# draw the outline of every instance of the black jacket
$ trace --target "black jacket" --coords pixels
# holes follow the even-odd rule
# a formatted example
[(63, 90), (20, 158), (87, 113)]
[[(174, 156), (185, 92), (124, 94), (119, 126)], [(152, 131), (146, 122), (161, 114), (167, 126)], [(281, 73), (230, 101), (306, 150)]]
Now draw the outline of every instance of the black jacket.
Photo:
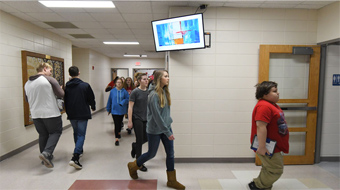
[(74, 78), (72, 79), (66, 83), (64, 100), (66, 112), (69, 120), (84, 120), (91, 119), (91, 112), (89, 106), (91, 106), (91, 109), (95, 111), (96, 107), (95, 97), (91, 87), (88, 83), (82, 81), (82, 80), (78, 78)]

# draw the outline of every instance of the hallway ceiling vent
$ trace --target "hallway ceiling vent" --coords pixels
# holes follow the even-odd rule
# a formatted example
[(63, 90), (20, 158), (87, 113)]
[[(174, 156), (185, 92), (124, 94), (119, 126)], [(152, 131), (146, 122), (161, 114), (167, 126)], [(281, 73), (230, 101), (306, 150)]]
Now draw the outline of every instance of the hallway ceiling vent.
[(81, 39), (87, 38), (85, 39), (94, 38), (94, 37), (89, 34), (68, 34), (71, 36), (78, 39), (83, 38)]
[(43, 22), (46, 24), (58, 29), (65, 28), (78, 28), (78, 27), (69, 22)]

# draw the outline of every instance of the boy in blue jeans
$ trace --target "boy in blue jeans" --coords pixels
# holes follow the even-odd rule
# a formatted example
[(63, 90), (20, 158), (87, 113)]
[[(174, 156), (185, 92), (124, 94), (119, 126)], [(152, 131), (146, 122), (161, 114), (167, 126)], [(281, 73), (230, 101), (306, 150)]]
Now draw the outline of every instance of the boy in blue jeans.
[[(256, 134), (258, 138), (259, 146), (257, 150), (255, 151), (262, 163), (261, 171), (258, 177), (253, 179), (248, 185), (251, 190), (264, 189), (271, 189), (274, 182), (280, 178), (283, 172), (283, 153), (289, 153), (289, 134), (288, 127), (285, 120), (284, 114), (280, 107), (276, 104), (279, 100), (279, 93), (277, 89), (277, 83), (270, 81), (265, 81), (256, 85), (256, 97), (259, 101), (254, 108), (252, 115), (252, 120), (251, 143)], [(272, 157), (266, 147), (266, 138), (277, 142)]]

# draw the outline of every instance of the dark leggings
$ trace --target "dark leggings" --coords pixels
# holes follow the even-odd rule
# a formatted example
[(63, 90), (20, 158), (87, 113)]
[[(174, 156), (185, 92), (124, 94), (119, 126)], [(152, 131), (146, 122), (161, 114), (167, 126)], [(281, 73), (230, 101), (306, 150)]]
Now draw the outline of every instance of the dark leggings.
[(115, 130), (115, 138), (118, 138), (121, 131), (122, 126), (121, 126), (123, 119), (124, 115), (113, 115), (112, 113), (113, 122), (114, 120)]
[(136, 143), (133, 144), (133, 145), (135, 149), (136, 154), (136, 158), (139, 158), (141, 156), (142, 150), (142, 146), (146, 141), (147, 143), (146, 125), (146, 121), (142, 121), (138, 119), (133, 118), (133, 128), (135, 133), (136, 139)]

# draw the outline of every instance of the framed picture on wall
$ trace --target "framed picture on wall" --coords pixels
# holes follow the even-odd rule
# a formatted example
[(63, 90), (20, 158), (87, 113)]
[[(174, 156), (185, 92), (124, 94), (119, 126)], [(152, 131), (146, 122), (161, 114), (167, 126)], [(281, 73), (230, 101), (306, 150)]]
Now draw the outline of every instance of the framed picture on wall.
[[(29, 106), (28, 102), (25, 99), (24, 85), (28, 80), (30, 76), (33, 76), (37, 74), (37, 73), (36, 69), (39, 64), (45, 62), (49, 63), (52, 67), (53, 68), (52, 73), (52, 77), (54, 77), (58, 82), (60, 86), (64, 89), (65, 80), (64, 79), (64, 59), (43, 54), (36, 53), (27, 51), (23, 51), (21, 52), (22, 58), (22, 71), (23, 93), (24, 115), (24, 122), (25, 126), (33, 124), (33, 121), (31, 117)], [(61, 110), (61, 114), (65, 112), (65, 108)]]

